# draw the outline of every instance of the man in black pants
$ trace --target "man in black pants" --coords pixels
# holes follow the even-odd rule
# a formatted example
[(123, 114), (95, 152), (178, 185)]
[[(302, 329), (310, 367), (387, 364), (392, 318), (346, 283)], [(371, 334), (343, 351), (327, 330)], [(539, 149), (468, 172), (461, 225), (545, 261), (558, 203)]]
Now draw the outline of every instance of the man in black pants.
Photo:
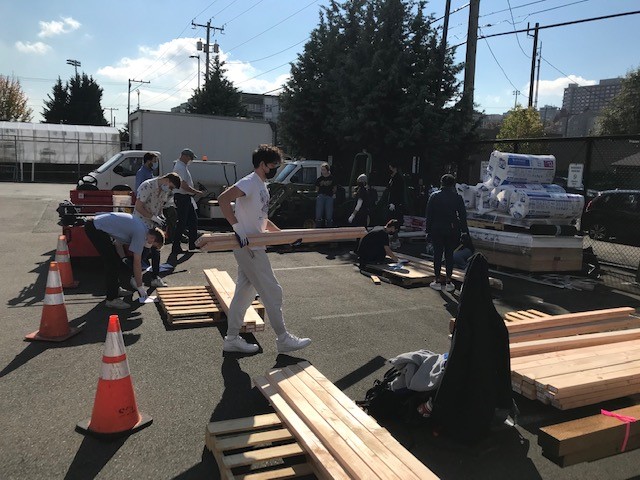
[(168, 263), (175, 265), (177, 262), (177, 254), (184, 253), (181, 247), (181, 241), (183, 232), (187, 231), (189, 242), (188, 250), (196, 250), (195, 241), (197, 237), (197, 216), (196, 205), (192, 195), (201, 195), (202, 192), (194, 188), (194, 183), (190, 172), (187, 167), (196, 157), (192, 150), (188, 149), (184, 149), (181, 153), (180, 157), (175, 163), (173, 171), (179, 175), (181, 179), (181, 183), (180, 188), (174, 191), (174, 200), (177, 212), (177, 223), (174, 235), (172, 250), (168, 258)]
[[(434, 271), (436, 278), (429, 286), (435, 290), (455, 291), (455, 287), (451, 280), (453, 268), (453, 251), (459, 245), (461, 232), (468, 233), (466, 218), (466, 211), (462, 197), (455, 191), (455, 178), (449, 174), (444, 174), (441, 179), (441, 189), (431, 195), (427, 204), (426, 233), (427, 242), (432, 241), (434, 252)], [(441, 272), (443, 250), (445, 257), (446, 278), (442, 279)]]
[(164, 235), (159, 228), (148, 229), (141, 220), (128, 213), (114, 212), (98, 215), (86, 221), (84, 228), (86, 235), (101, 255), (104, 264), (106, 287), (106, 308), (125, 309), (131, 306), (119, 298), (119, 269), (121, 262), (114, 243), (118, 242), (128, 246), (129, 251), (133, 254), (133, 271), (137, 290), (141, 298), (145, 298), (148, 294), (142, 283), (141, 257), (144, 248), (161, 248), (164, 243)]
[(388, 221), (383, 229), (377, 228), (370, 231), (360, 240), (357, 251), (361, 268), (368, 263), (381, 263), (385, 261), (388, 256), (395, 262), (398, 262), (398, 258), (391, 249), (389, 245), (389, 237), (398, 231), (398, 222), (395, 218)]

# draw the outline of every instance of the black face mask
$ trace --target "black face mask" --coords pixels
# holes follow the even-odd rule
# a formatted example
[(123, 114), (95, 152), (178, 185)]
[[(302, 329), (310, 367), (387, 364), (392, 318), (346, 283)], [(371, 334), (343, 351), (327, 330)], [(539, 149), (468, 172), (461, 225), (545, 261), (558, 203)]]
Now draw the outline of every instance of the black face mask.
[(276, 174), (278, 169), (278, 167), (274, 167), (276, 168), (271, 168), (265, 175), (266, 178), (269, 179), (273, 178)]

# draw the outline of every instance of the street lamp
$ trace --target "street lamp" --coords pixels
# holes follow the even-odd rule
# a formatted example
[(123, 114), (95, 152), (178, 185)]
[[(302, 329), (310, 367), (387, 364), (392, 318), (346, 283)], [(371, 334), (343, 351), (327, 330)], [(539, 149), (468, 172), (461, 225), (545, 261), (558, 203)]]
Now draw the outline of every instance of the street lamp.
[(81, 65), (81, 62), (77, 60), (71, 59), (67, 59), (66, 62), (66, 64), (70, 65), (75, 67), (75, 73), (76, 79), (78, 76), (78, 67), (82, 66)]
[(188, 58), (197, 58), (198, 60), (198, 91), (200, 88), (200, 55), (192, 55)]

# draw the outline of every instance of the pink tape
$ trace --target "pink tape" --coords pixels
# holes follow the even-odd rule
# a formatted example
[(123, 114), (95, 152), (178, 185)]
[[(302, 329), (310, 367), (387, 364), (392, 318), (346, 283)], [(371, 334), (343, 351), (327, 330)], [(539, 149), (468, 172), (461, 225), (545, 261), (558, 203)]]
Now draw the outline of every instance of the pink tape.
[(621, 448), (621, 452), (624, 452), (626, 448), (630, 433), (630, 427), (631, 423), (638, 421), (636, 418), (622, 415), (612, 412), (601, 409), (601, 414), (617, 419), (626, 424), (625, 436), (622, 443)]

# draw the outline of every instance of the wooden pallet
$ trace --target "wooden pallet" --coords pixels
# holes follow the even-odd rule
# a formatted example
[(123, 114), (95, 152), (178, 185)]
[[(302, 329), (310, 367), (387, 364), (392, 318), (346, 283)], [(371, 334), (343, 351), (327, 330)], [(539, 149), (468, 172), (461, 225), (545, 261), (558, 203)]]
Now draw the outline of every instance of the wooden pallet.
[(523, 320), (537, 319), (541, 319), (550, 317), (551, 315), (532, 309), (524, 310), (508, 312), (504, 315), (504, 320), (507, 322), (515, 322)]
[(206, 447), (211, 451), (216, 459), (222, 479), (264, 480), (269, 479), (280, 479), (314, 475), (314, 470), (307, 461), (305, 453), (292, 434), (282, 423), (275, 413), (209, 423), (206, 429), (205, 438)]
[(367, 264), (363, 266), (362, 270), (368, 273), (368, 276), (373, 276), (384, 277), (392, 282), (403, 286), (422, 285), (427, 285), (434, 279), (434, 275), (429, 275), (409, 265), (404, 265), (400, 268), (391, 267), (395, 264)]
[[(166, 315), (167, 323), (171, 326), (194, 326), (215, 324), (226, 321), (226, 315), (221, 307), (210, 286), (185, 286), (183, 287), (163, 287), (157, 289), (159, 304)], [(242, 332), (259, 331), (264, 331), (264, 322), (249, 322), (242, 327)], [(265, 313), (264, 306), (257, 300), (253, 302), (253, 307), (260, 317), (264, 319)]]

